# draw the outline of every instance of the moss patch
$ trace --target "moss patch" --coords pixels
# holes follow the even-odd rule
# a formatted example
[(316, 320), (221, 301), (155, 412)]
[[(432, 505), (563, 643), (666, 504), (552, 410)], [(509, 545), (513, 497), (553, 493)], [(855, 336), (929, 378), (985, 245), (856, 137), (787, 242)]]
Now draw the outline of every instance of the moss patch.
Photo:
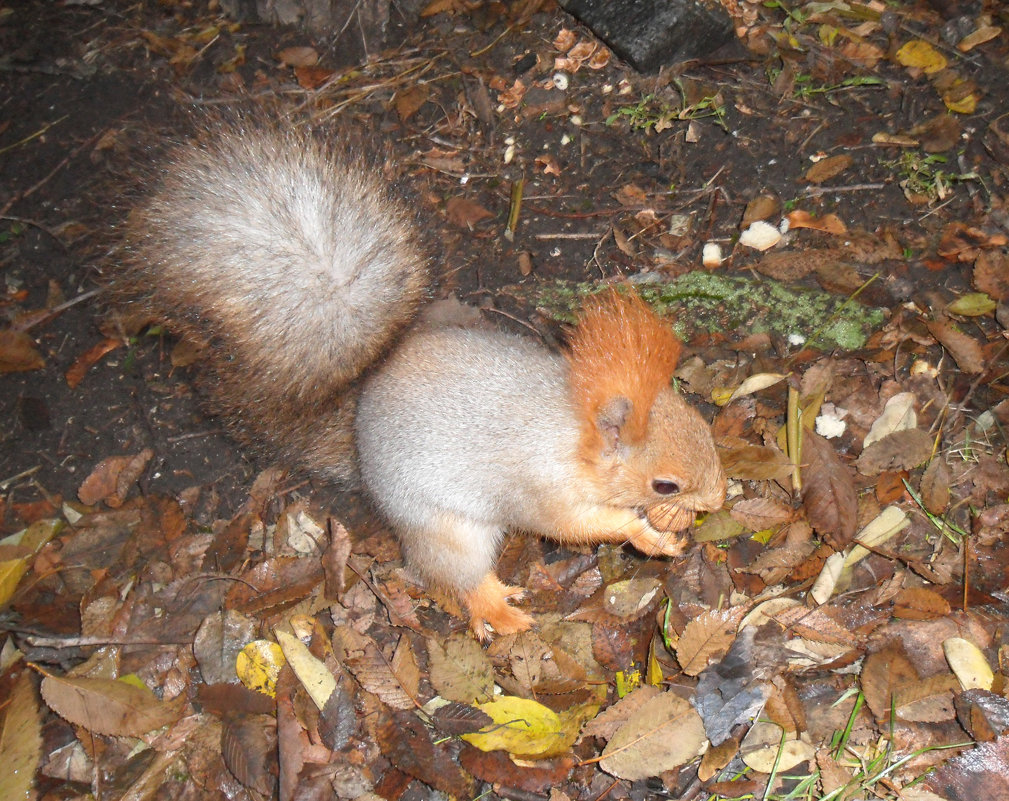
[[(770, 279), (745, 276), (726, 276), (697, 271), (686, 274), (666, 283), (643, 283), (636, 286), (637, 291), (661, 315), (672, 319), (678, 335), (688, 341), (699, 333), (721, 333), (733, 338), (741, 338), (750, 334), (767, 332), (785, 338), (800, 336), (807, 346), (828, 350), (834, 349), (853, 350), (862, 347), (870, 333), (884, 321), (884, 310), (861, 305), (816, 289), (792, 287)], [(602, 291), (607, 285), (589, 282), (560, 282), (538, 288), (536, 298), (537, 306), (554, 319), (573, 322), (584, 297)]]

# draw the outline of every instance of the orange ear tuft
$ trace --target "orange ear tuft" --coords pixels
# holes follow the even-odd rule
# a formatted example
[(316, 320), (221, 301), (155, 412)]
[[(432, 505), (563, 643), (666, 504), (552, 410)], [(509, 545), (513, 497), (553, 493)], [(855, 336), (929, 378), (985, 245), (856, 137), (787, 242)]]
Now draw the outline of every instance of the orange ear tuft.
[(600, 415), (624, 398), (631, 403), (628, 415), (620, 427), (620, 438), (628, 444), (640, 443), (646, 437), (649, 414), (659, 392), (669, 384), (682, 348), (681, 344), (669, 327), (662, 323), (636, 293), (621, 294), (612, 290), (602, 296), (589, 299), (586, 303), (572, 341), (569, 356), (573, 400), (583, 424), (583, 447), (597, 453), (604, 443), (599, 429)]

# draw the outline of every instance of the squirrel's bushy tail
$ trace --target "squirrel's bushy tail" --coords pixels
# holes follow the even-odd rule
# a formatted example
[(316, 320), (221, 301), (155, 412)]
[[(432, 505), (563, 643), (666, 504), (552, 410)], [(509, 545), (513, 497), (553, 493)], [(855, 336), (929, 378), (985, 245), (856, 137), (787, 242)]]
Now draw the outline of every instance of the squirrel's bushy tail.
[(195, 139), (172, 150), (155, 184), (131, 213), (125, 225), (124, 264), (116, 287), (167, 322), (173, 332), (209, 344), (210, 378), (208, 388), (212, 410), (233, 423), (246, 440), (264, 441), (283, 456), (324, 472), (341, 473), (331, 462), (349, 456), (333, 452), (349, 443), (348, 417), (338, 411), (351, 383), (389, 347), (412, 319), (429, 283), (429, 267), (409, 211), (391, 196), (380, 174), (349, 162), (343, 154), (306, 134), (232, 122), (214, 122)]

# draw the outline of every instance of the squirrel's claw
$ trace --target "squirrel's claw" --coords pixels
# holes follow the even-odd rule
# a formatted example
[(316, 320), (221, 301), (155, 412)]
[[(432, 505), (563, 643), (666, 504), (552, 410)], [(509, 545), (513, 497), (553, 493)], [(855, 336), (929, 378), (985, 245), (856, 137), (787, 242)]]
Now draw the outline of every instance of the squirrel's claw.
[(513, 607), (508, 603), (508, 599), (520, 597), (525, 594), (524, 587), (505, 585), (492, 573), (488, 573), (476, 588), (463, 594), (463, 600), (470, 612), (470, 628), (481, 642), (488, 642), (492, 636), (489, 626), (499, 635), (512, 634), (530, 629), (536, 621), (529, 614)]

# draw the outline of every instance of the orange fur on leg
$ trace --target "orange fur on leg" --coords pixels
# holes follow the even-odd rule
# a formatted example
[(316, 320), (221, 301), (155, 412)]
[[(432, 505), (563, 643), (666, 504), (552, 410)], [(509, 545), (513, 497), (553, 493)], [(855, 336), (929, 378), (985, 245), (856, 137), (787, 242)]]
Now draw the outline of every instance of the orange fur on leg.
[(495, 633), (503, 635), (525, 631), (533, 626), (534, 620), (530, 615), (509, 605), (508, 599), (517, 597), (525, 593), (522, 587), (504, 585), (493, 572), (487, 574), (476, 588), (463, 594), (462, 598), (468, 609), (470, 616), (470, 627), (479, 640), (486, 642), (491, 638), (486, 624), (492, 626)]
[(572, 341), (568, 359), (571, 366), (571, 382), (574, 402), (583, 425), (582, 450), (589, 453), (598, 452), (603, 443), (597, 424), (600, 411), (617, 397), (631, 401), (632, 408), (622, 432), (628, 444), (640, 443), (646, 437), (649, 415), (658, 393), (669, 385), (682, 348), (681, 344), (669, 327), (662, 323), (637, 294), (621, 295), (612, 289), (606, 296), (587, 300)]

